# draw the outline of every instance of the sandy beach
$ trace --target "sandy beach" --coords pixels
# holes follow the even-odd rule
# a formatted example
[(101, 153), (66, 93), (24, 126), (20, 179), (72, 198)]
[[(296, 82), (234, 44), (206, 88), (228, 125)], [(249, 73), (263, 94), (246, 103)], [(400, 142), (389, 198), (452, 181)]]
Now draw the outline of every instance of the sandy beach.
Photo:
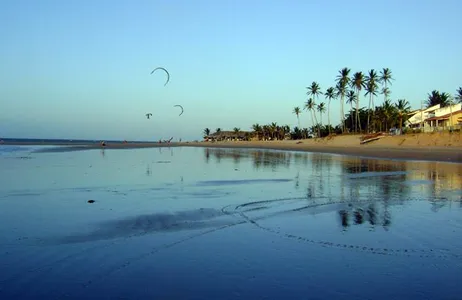
[[(378, 140), (365, 144), (360, 144), (361, 135), (354, 135), (336, 136), (319, 139), (293, 140), (277, 141), (236, 141), (204, 142), (142, 143), (135, 142), (106, 144), (105, 149), (128, 149), (162, 147), (207, 147), (230, 148), (251, 148), (310, 152), (339, 154), (374, 158), (437, 161), (462, 163), (462, 135), (458, 133), (453, 134), (445, 133), (435, 133), (433, 134), (415, 134), (396, 136), (385, 136)], [(99, 144), (78, 145), (67, 143), (61, 143), (59, 144), (52, 144), (61, 147), (44, 149), (43, 151), (50, 152), (74, 151), (104, 148)], [(15, 143), (15, 145), (33, 145), (30, 143)], [(48, 145), (45, 143), (40, 143), (40, 145)]]

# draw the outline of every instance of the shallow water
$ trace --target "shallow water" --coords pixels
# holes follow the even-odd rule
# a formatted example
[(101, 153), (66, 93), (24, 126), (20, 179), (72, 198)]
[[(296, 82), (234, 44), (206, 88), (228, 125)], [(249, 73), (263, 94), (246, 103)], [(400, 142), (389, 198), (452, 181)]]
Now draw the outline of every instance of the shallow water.
[(333, 155), (277, 151), (192, 148), (172, 148), (38, 153), (39, 147), (0, 146), (0, 299), (236, 299), (459, 299), (461, 294), (462, 254), (462, 165), (433, 162), (380, 161)]

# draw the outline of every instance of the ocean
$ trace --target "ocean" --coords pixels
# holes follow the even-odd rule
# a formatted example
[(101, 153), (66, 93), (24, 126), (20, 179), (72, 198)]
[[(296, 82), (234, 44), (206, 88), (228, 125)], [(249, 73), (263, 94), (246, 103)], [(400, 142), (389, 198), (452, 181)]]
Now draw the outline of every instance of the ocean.
[[(72, 139), (45, 139), (23, 138), (0, 138), (0, 142), (2, 141), (5, 143), (19, 143), (42, 144), (53, 145), (51, 144), (59, 145), (63, 144), (78, 145), (99, 144), (101, 141), (105, 141), (107, 143), (116, 144), (120, 144), (125, 141), (119, 140), (106, 140), (102, 139), (98, 140), (94, 140)], [(154, 141), (126, 141), (132, 143), (151, 143)]]
[(414, 162), (368, 159), (329, 154), (282, 151), (188, 147), (129, 149), (93, 149), (80, 151), (46, 152), (44, 148), (53, 146), (0, 146), (0, 299), (363, 299), (458, 299), (462, 293), (460, 282), (462, 260), (462, 165), (436, 162)]

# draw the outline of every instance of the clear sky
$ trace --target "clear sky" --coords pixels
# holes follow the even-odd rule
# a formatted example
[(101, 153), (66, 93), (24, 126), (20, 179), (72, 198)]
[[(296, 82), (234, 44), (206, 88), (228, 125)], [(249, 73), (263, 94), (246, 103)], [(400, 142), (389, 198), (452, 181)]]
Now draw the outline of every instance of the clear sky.
[[(16, 137), (149, 140), (170, 138), (199, 139), (204, 127), (228, 129), (235, 127), (247, 130), (255, 123), (298, 124), (292, 111), (295, 106), (302, 106), (307, 99), (306, 87), (316, 80), (323, 90), (332, 85), (340, 68), (349, 67), (354, 72), (387, 67), (391, 69), (395, 79), (391, 88), (391, 99), (406, 98), (415, 109), (432, 89), (453, 94), (462, 83), (462, 0), (389, 0), (385, 1), (345, 0), (173, 0), (119, 1), (101, 0), (40, 1), (4, 0), (0, 8), (0, 137)], [(164, 88), (165, 73), (149, 73), (157, 66), (167, 67), (172, 77)], [(331, 117), (333, 124), (339, 123), (339, 102), (332, 102)], [(303, 128), (311, 124), (308, 113), (300, 115)], [(175, 104), (182, 104), (186, 112), (180, 117)], [(150, 111), (153, 116), (149, 121), (144, 115)], [(362, 107), (367, 105), (366, 98), (362, 96)], [(383, 102), (381, 95), (375, 104)]]

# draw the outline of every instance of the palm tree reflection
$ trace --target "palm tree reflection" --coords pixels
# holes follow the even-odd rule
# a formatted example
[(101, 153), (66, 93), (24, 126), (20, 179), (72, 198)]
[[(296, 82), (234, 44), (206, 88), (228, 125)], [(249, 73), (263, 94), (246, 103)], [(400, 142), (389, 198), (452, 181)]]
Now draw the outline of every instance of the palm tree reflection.
[(367, 222), (373, 230), (378, 225), (382, 226), (384, 229), (388, 231), (391, 224), (391, 212), (388, 210), (384, 210), (382, 214), (377, 208), (375, 203), (371, 203), (365, 209), (360, 207), (352, 210), (343, 210), (337, 211), (344, 231), (351, 225), (351, 220), (353, 220), (353, 225), (362, 225)]
[(349, 221), (349, 215), (347, 211), (345, 210), (340, 210), (339, 213), (341, 224), (343, 228), (343, 230), (345, 230), (350, 226)]

